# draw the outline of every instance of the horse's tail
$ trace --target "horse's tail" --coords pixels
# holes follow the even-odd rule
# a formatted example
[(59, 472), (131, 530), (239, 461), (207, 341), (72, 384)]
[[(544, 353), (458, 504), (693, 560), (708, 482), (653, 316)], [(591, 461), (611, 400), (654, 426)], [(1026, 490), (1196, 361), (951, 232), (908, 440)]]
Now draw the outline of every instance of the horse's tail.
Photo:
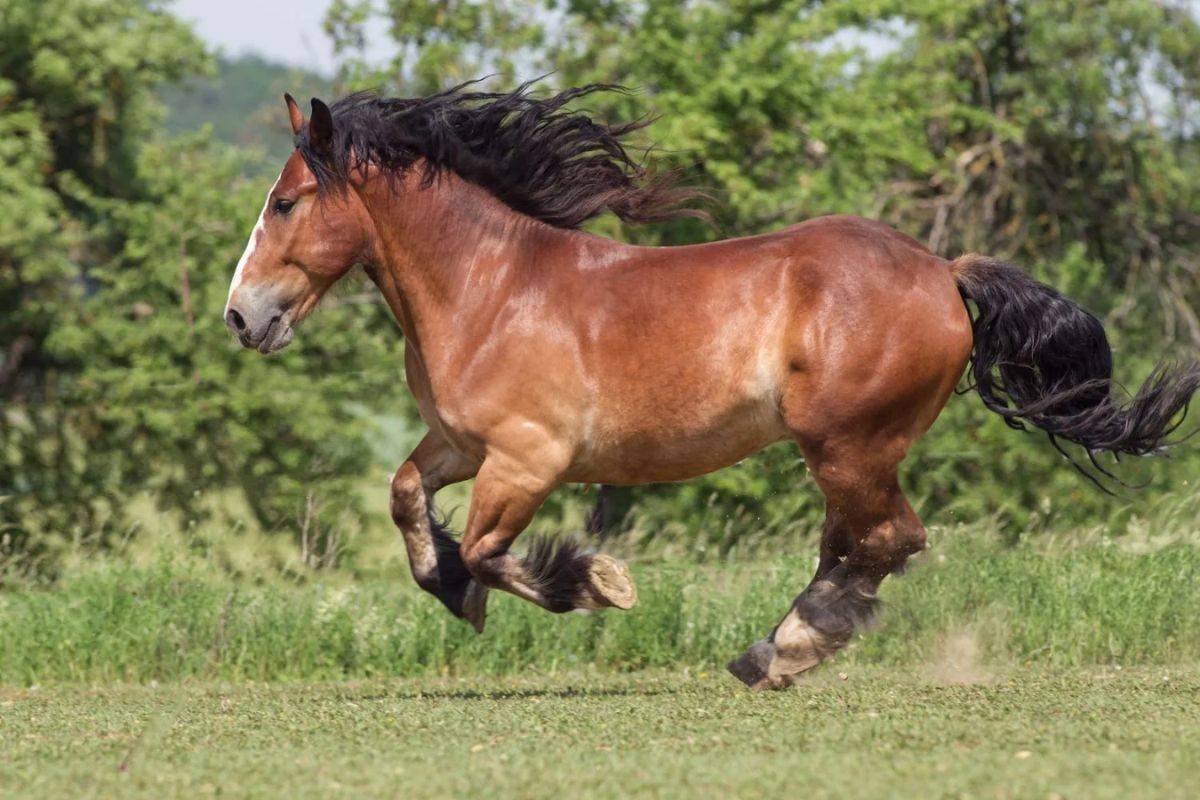
[(1167, 437), (1181, 425), (1192, 396), (1200, 387), (1200, 361), (1178, 366), (1159, 364), (1128, 404), (1121, 405), (1112, 397), (1112, 354), (1102, 324), (1097, 318), (1053, 288), (1034, 280), (1013, 264), (969, 254), (951, 264), (961, 296), (978, 308), (973, 320), (973, 347), (970, 372), (976, 388), (988, 408), (1004, 417), (1010, 426), (1022, 430), (1027, 422), (1048, 433), (1057, 446), (1059, 438), (1082, 445), (1096, 467), (1095, 453), (1145, 455), (1158, 452), (1171, 443)]

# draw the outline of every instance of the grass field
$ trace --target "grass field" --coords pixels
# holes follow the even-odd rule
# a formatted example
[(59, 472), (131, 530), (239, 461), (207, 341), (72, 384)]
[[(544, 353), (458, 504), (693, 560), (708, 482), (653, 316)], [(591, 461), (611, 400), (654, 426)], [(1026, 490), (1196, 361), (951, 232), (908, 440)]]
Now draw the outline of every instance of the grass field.
[[(810, 558), (705, 564), (645, 561), (633, 563), (642, 598), (634, 611), (554, 616), (510, 596), (492, 593), (487, 632), (479, 637), (401, 574), (389, 579), (331, 575), (304, 584), (234, 580), (195, 561), (164, 561), (145, 568), (101, 561), (51, 587), (0, 591), (0, 685), (208, 680), (335, 680), (344, 678), (548, 674), (588, 667), (614, 673), (667, 667), (715, 670), (771, 629), (812, 573)], [(884, 610), (875, 628), (857, 639), (840, 659), (850, 665), (906, 666), (963, 659), (994, 665), (1025, 664), (1045, 667), (1200, 664), (1200, 548), (1179, 541), (1148, 549), (1135, 542), (1098, 542), (1075, 546), (1003, 545), (967, 531), (938, 532), (934, 551), (906, 574), (883, 584)]]
[(934, 530), (932, 552), (883, 587), (884, 610), (876, 626), (790, 691), (757, 695), (742, 688), (720, 667), (777, 621), (814, 566), (804, 556), (703, 563), (641, 557), (633, 563), (642, 599), (632, 612), (553, 616), (507, 596), (494, 596), (483, 637), (449, 616), (403, 574), (316, 573), (307, 578), (233, 572), (193, 554), (139, 561), (105, 557), (79, 562), (53, 586), (13, 582), (0, 597), (0, 797), (553, 797), (953, 797), (998, 798), (1193, 797), (1200, 782), (1200, 552), (1192, 525), (1143, 525), (1117, 536), (1085, 531), (1007, 543), (981, 526)]
[(1178, 668), (1018, 670), (976, 683), (947, 683), (922, 671), (834, 667), (783, 693), (750, 694), (722, 674), (651, 672), (620, 676), (566, 673), (550, 678), (384, 680), (327, 684), (262, 685), (254, 684), (0, 690), (1, 797), (408, 797), (566, 798), (599, 797), (879, 798), (892, 797), (1061, 798), (1194, 797), (1200, 772), (1200, 672)]

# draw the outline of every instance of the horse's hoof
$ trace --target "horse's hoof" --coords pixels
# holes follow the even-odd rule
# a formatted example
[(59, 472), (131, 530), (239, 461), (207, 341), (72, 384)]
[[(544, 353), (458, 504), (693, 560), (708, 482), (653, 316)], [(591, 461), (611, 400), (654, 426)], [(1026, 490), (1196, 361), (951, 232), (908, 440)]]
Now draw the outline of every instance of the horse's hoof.
[(764, 639), (755, 643), (741, 656), (727, 664), (728, 671), (749, 688), (755, 690), (777, 690), (789, 687), (795, 683), (798, 674), (780, 674), (776, 671), (781, 665), (776, 646), (771, 642)]
[(630, 570), (624, 562), (603, 554), (591, 555), (588, 577), (593, 592), (604, 605), (626, 610), (631, 608), (637, 603), (637, 591)]
[(473, 627), (477, 633), (482, 633), (485, 626), (488, 589), (476, 579), (471, 579), (465, 591), (462, 607), (462, 615)]
[(782, 688), (775, 685), (770, 675), (770, 666), (775, 654), (774, 645), (765, 640), (760, 640), (747, 649), (740, 657), (729, 662), (726, 667), (731, 674), (751, 689)]

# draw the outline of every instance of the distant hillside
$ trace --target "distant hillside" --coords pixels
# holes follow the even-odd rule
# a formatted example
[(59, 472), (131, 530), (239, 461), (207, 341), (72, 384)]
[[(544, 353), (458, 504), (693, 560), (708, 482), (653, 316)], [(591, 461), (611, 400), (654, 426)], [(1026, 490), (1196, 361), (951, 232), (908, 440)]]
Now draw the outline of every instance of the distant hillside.
[(160, 90), (159, 96), (169, 110), (164, 125), (172, 135), (193, 132), (210, 123), (218, 140), (263, 154), (265, 168), (278, 167), (291, 151), (292, 145), (282, 95), (289, 91), (304, 105), (312, 95), (329, 99), (332, 93), (332, 81), (317, 74), (250, 55), (219, 59), (216, 75), (210, 78), (198, 78)]

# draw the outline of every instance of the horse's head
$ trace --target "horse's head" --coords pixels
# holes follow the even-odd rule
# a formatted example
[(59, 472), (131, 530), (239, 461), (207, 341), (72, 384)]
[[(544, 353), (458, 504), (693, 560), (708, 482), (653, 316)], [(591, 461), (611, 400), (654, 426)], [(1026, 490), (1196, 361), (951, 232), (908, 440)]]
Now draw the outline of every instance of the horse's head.
[[(296, 326), (311, 312), (325, 292), (354, 265), (367, 260), (370, 243), (370, 219), (355, 190), (319, 192), (316, 176), (297, 148), (291, 156), (271, 189), (234, 274), (224, 314), (226, 323), (243, 345), (265, 354), (279, 350), (292, 340)], [(311, 120), (307, 121), (290, 94), (286, 99), (292, 130), (298, 138), (306, 127), (311, 153), (329, 152), (333, 142), (333, 118), (327, 105), (313, 98)]]

